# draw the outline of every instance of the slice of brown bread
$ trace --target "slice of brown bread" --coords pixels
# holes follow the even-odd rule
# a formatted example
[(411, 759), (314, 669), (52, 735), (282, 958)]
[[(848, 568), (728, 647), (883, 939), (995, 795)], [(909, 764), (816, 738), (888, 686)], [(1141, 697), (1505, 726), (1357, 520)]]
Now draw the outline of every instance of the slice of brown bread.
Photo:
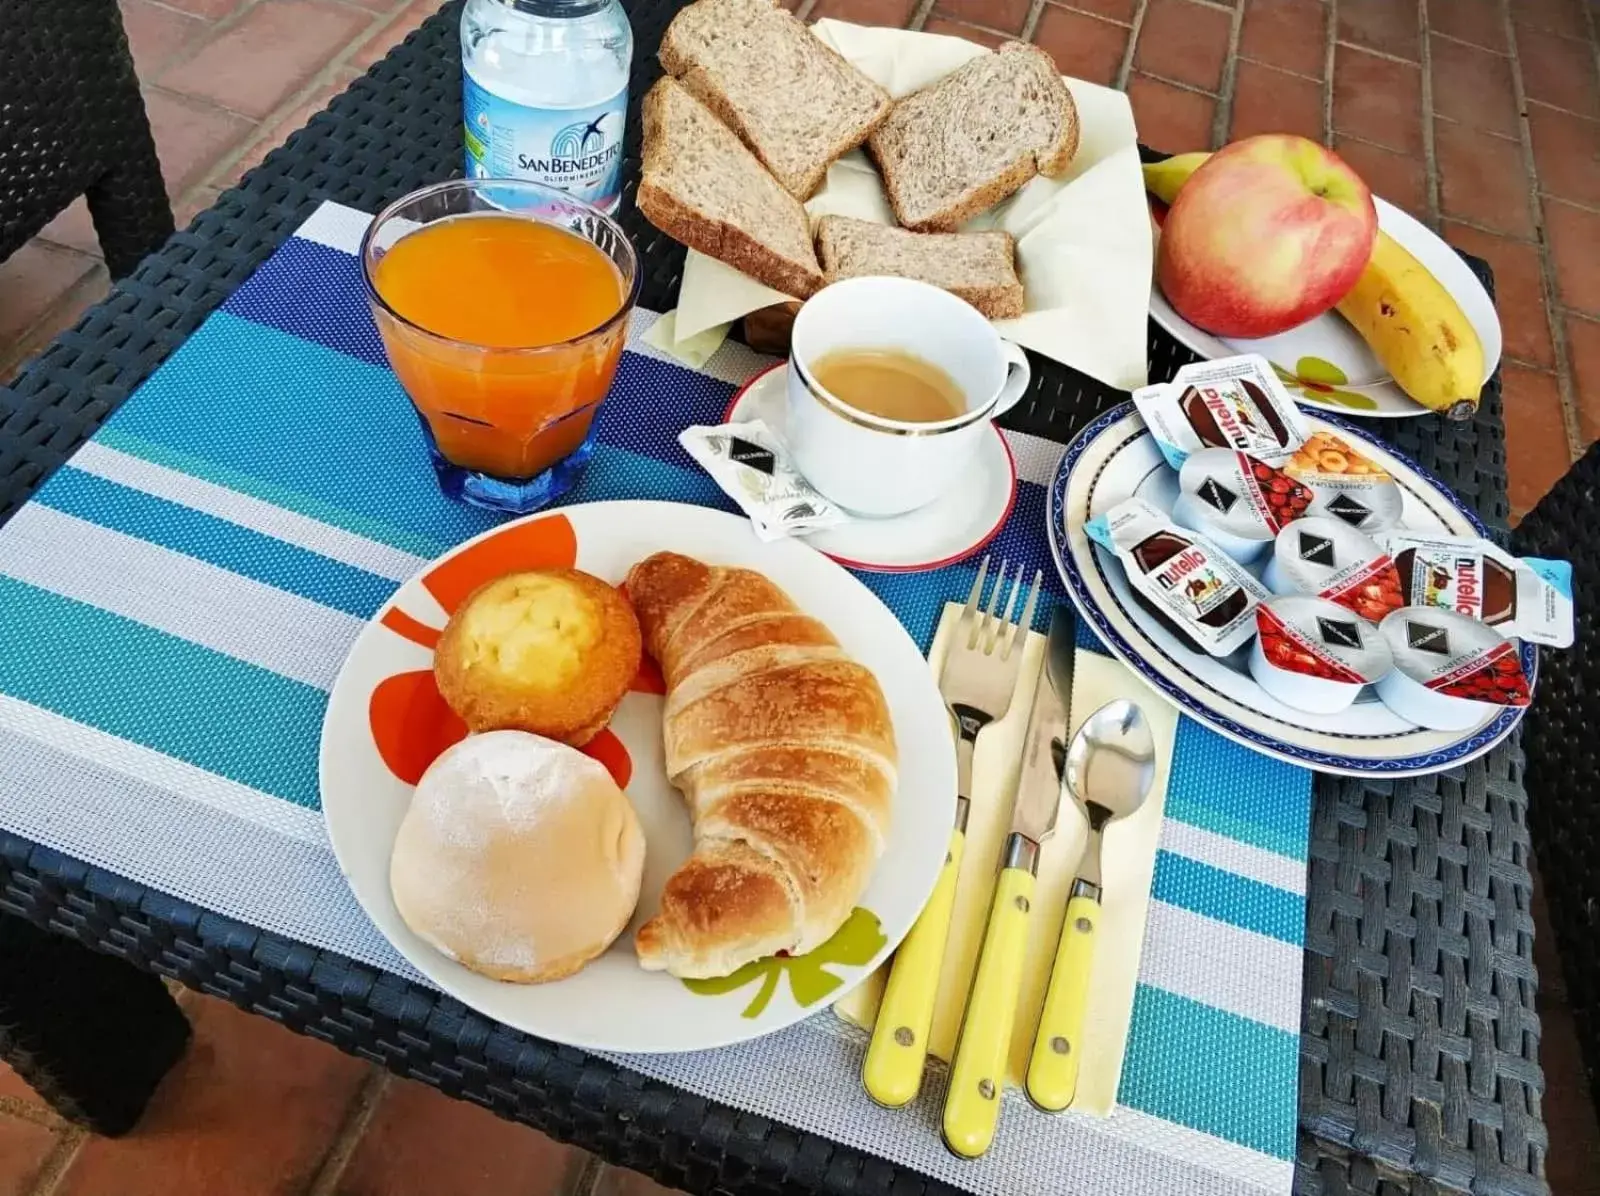
[(824, 284), (810, 235), (808, 218), (798, 200), (782, 188), (739, 139), (677, 81), (664, 77), (653, 87), (643, 103), (644, 151), (636, 205), (653, 225), (676, 240), (790, 296), (804, 299)]
[(865, 275), (889, 275), (923, 281), (959, 296), (991, 319), (1014, 318), (1024, 314), (1024, 289), (1015, 269), (1015, 240), (1003, 230), (947, 234), (918, 233), (842, 216), (828, 215), (818, 221), (817, 243), (827, 282)]
[(661, 64), (734, 130), (790, 193), (804, 201), (819, 188), (831, 163), (860, 144), (889, 113), (893, 102), (886, 92), (828, 46), (774, 0), (698, 0), (676, 14), (662, 40), (659, 53)]
[(1076, 152), (1079, 132), (1077, 109), (1049, 54), (1032, 45), (1008, 41), (995, 52), (977, 57), (937, 82), (900, 100), (866, 143), (882, 174), (898, 223), (917, 231), (948, 231), (1013, 194), (1038, 173), (1054, 178), (1064, 174)]

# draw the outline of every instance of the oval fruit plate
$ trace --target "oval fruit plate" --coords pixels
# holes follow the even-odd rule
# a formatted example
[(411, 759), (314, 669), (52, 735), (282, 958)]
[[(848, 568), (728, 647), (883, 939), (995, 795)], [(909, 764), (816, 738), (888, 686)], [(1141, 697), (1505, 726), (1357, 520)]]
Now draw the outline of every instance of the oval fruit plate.
[[(1134, 495), (1170, 512), (1177, 494), (1177, 480), (1132, 404), (1126, 403), (1095, 420), (1068, 446), (1051, 485), (1047, 516), (1053, 556), (1075, 606), (1108, 649), (1181, 710), (1226, 736), (1270, 756), (1325, 771), (1351, 775), (1418, 775), (1452, 767), (1483, 753), (1506, 736), (1522, 717), (1523, 708), (1498, 710), (1464, 732), (1439, 732), (1421, 729), (1387, 709), (1368, 686), (1349, 709), (1336, 715), (1308, 714), (1285, 705), (1262, 690), (1247, 670), (1248, 645), (1221, 659), (1184, 646), (1135, 601), (1121, 564), (1085, 534), (1084, 523)], [(1417, 465), (1346, 422), (1307, 415), (1312, 431), (1327, 430), (1359, 444), (1360, 451), (1391, 474), (1403, 493), (1402, 527), (1467, 536), (1485, 535), (1483, 526), (1444, 485)], [(1535, 681), (1536, 649), (1523, 644), (1520, 657), (1531, 685)]]
[[(1331, 311), (1277, 336), (1255, 340), (1218, 338), (1190, 324), (1172, 308), (1157, 285), (1152, 285), (1150, 316), (1181, 344), (1208, 360), (1249, 353), (1262, 354), (1301, 406), (1369, 417), (1399, 418), (1426, 414), (1428, 409), (1404, 393), (1351, 325), (1336, 312)], [(1497, 367), (1502, 349), (1502, 331), (1494, 305), (1485, 288), (1454, 249), (1409, 214), (1380, 198), (1374, 197), (1380, 228), (1418, 259), (1455, 298), (1483, 344), (1486, 382)]]
[[(659, 502), (622, 501), (575, 505), (502, 525), (441, 557), (401, 587), (360, 633), (334, 686), (322, 727), (320, 777), (323, 810), (333, 849), (359, 903), (397, 950), (435, 985), (473, 1008), (520, 1030), (587, 1049), (646, 1053), (712, 1048), (768, 1034), (816, 1012), (866, 978), (900, 941), (922, 909), (942, 865), (955, 809), (955, 759), (947, 716), (930, 667), (899, 621), (865, 586), (821, 554), (793, 540), (762, 544), (743, 518), (701, 507)], [(393, 841), (417, 780), (436, 756), (466, 733), (433, 686), (432, 647), (451, 612), (485, 580), (519, 568), (578, 567), (616, 584), (638, 560), (663, 549), (763, 572), (834, 633), (846, 651), (872, 671), (885, 693), (900, 748), (900, 770), (891, 831), (871, 882), (841, 931), (807, 956), (760, 959), (722, 980), (688, 982), (638, 967), (632, 932), (656, 910), (662, 884), (692, 850), (691, 822), (683, 800), (666, 779), (662, 753), (662, 683), (648, 660), (607, 730), (583, 750), (607, 764), (638, 812), (647, 843), (641, 898), (631, 923), (609, 950), (573, 977), (542, 985), (499, 982), (468, 970), (427, 945), (407, 928), (393, 905), (388, 878)]]

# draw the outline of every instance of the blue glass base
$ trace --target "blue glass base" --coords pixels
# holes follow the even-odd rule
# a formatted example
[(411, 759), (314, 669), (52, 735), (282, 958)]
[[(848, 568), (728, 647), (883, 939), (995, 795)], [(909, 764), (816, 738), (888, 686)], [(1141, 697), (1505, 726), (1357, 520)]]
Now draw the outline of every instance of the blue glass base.
[(442, 491), (448, 497), (481, 507), (517, 515), (526, 514), (542, 509), (560, 498), (576, 485), (594, 451), (594, 430), (572, 454), (530, 479), (507, 480), (452, 464), (441, 455), (424, 423), (424, 432), (432, 462)]

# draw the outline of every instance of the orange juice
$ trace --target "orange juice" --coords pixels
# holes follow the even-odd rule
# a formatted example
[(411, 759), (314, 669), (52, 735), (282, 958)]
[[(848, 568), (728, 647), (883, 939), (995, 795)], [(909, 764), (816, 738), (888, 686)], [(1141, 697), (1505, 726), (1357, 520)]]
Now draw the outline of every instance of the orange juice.
[(586, 437), (598, 403), (610, 386), (625, 341), (625, 322), (589, 337), (619, 311), (625, 298), (622, 275), (607, 254), (584, 238), (557, 227), (514, 215), (472, 214), (428, 224), (400, 238), (376, 263), (372, 283), (399, 321), (377, 304), (374, 313), (393, 369), (427, 423), (442, 456), (458, 466), (507, 479), (530, 478), (576, 450)]

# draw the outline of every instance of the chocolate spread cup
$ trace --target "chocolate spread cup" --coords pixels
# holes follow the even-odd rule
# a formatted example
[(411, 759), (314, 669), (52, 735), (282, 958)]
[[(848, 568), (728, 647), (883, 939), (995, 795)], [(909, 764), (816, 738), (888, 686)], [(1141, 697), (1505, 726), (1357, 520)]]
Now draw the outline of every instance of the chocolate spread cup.
[(1116, 554), (1141, 605), (1192, 649), (1223, 657), (1245, 644), (1255, 632), (1254, 609), (1268, 594), (1258, 581), (1243, 567), (1205, 537), (1182, 527), (1141, 499), (1133, 497), (1085, 525), (1085, 531), (1096, 543)]
[(1377, 628), (1340, 605), (1312, 595), (1293, 595), (1273, 598), (1257, 607), (1256, 615), (1258, 633), (1249, 656), (1250, 673), (1263, 690), (1284, 704), (1311, 714), (1335, 714), (1349, 707), (1365, 685), (1371, 684), (1388, 674), (1393, 664), (1391, 649)]
[(1208, 448), (1225, 448), (1242, 452), (1270, 465), (1281, 465), (1310, 434), (1305, 419), (1264, 358), (1253, 354), (1192, 364), (1180, 370), (1172, 382), (1136, 390), (1132, 399), (1168, 462), (1177, 470), (1188, 456)]
[(1422, 727), (1442, 731), (1468, 730), (1503, 708), (1528, 706), (1531, 696), (1516, 646), (1488, 625), (1457, 612), (1434, 606), (1407, 606), (1387, 616), (1378, 627), (1394, 655), (1395, 669), (1377, 683), (1377, 694), (1394, 713)]
[(1374, 624), (1407, 603), (1402, 593), (1401, 578), (1392, 558), (1376, 541), (1339, 520), (1326, 517), (1306, 517), (1290, 523), (1279, 532), (1263, 574), (1264, 585), (1275, 594), (1309, 594), (1337, 603)]
[(1238, 451), (1212, 448), (1202, 450), (1188, 457), (1179, 471), (1180, 496), (1172, 512), (1175, 522), (1204, 534), (1239, 563), (1249, 563), (1262, 556), (1282, 527), (1305, 512), (1313, 498), (1309, 489), (1275, 468)]
[(1569, 647), (1573, 641), (1574, 631), (1570, 564), (1534, 558), (1518, 559), (1482, 538), (1425, 534), (1399, 529), (1385, 537), (1390, 553), (1394, 556), (1406, 603), (1450, 609), (1491, 626), (1503, 635), (1553, 647)]

